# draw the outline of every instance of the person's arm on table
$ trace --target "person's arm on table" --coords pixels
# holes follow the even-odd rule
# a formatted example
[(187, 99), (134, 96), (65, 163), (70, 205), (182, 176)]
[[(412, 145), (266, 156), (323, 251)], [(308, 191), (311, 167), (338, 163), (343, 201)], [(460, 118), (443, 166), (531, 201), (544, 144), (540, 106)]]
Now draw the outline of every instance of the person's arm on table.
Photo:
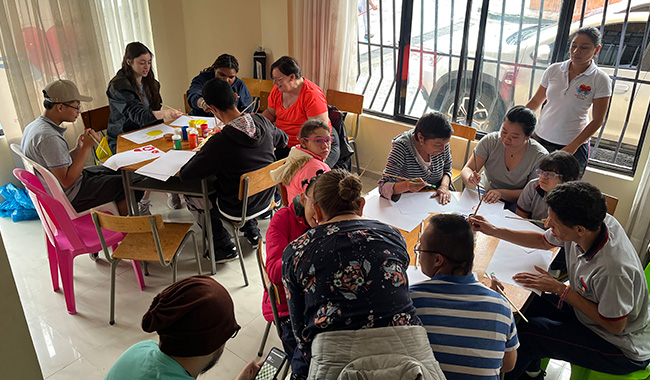
[(99, 137), (92, 129), (88, 128), (79, 136), (76, 148), (70, 153), (73, 160), (72, 164), (65, 168), (51, 169), (52, 173), (57, 179), (63, 188), (68, 188), (74, 184), (81, 174), (84, 168), (88, 155), (93, 147), (93, 141), (91, 135), (98, 139)]
[(186, 93), (188, 103), (192, 109), (198, 110), (202, 110), (208, 112), (207, 104), (204, 101), (202, 97), (202, 89), (205, 83), (209, 80), (211, 75), (203, 75), (206, 73), (200, 73), (192, 79), (190, 86)]
[(538, 249), (549, 250), (556, 247), (545, 240), (543, 233), (528, 231), (522, 231), (512, 230), (505, 228), (497, 227), (488, 222), (483, 216), (479, 215), (469, 216), (469, 221), (474, 231), (478, 231), (490, 236), (496, 237), (500, 239), (508, 241), (521, 246)]
[(539, 267), (534, 266), (538, 273), (520, 273), (513, 276), (514, 280), (524, 286), (539, 290), (545, 292), (561, 295), (568, 287), (565, 300), (588, 317), (613, 334), (617, 334), (622, 332), (626, 325), (627, 315), (617, 319), (607, 319), (601, 316), (598, 310), (598, 304), (588, 300), (575, 291), (553, 277), (546, 271)]
[(444, 152), (444, 160), (443, 175), (441, 179), (440, 184), (436, 190), (435, 195), (438, 199), (439, 203), (444, 205), (450, 202), (451, 198), (451, 193), (449, 189), (451, 181), (452, 173), (452, 161), (451, 152), (448, 144)]
[[(380, 195), (387, 199), (391, 199), (395, 195), (407, 192), (418, 192), (427, 184), (420, 178), (416, 178), (411, 181), (401, 181), (393, 177), (387, 176), (382, 176), (378, 183)], [(407, 159), (406, 154), (407, 149), (398, 143), (394, 143), (389, 154), (384, 172), (387, 174), (392, 175), (401, 176), (403, 167)]]
[(583, 130), (572, 142), (565, 146), (562, 150), (572, 154), (574, 154), (580, 146), (584, 144), (603, 124), (607, 112), (610, 96), (593, 100), (592, 114), (593, 118), (591, 121)]
[(220, 142), (223, 137), (222, 133), (219, 133), (212, 136), (207, 142), (179, 171), (179, 176), (182, 182), (188, 182), (200, 180), (209, 176), (218, 171), (224, 165), (228, 165), (227, 160), (224, 160), (219, 153), (220, 149)]
[(541, 85), (540, 85), (537, 90), (534, 96), (530, 99), (526, 105), (526, 107), (534, 111), (537, 111), (541, 106), (546, 99), (546, 95), (547, 89)]

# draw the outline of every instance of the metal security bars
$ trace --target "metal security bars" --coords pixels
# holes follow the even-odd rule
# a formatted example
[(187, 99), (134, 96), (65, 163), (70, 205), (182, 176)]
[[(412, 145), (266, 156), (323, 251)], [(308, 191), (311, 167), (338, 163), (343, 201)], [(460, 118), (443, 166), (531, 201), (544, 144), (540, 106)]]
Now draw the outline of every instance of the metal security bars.
[[(650, 17), (650, 0), (430, 0), (374, 1), (379, 9), (366, 18), (370, 34), (376, 34), (365, 42), (360, 18), (359, 49), (359, 73), (357, 91), (366, 95), (366, 109), (413, 123), (425, 112), (436, 110), (446, 113), (456, 121), (475, 127), (481, 134), (499, 129), (507, 108), (517, 104), (526, 104), (537, 89), (543, 72), (550, 64), (568, 59), (569, 34), (583, 26), (596, 26), (603, 36), (603, 45), (596, 62), (612, 79), (613, 92), (605, 125), (592, 137), (590, 165), (632, 175), (637, 166), (650, 115), (650, 60), (648, 44)], [(370, 0), (359, 0), (369, 6)]]

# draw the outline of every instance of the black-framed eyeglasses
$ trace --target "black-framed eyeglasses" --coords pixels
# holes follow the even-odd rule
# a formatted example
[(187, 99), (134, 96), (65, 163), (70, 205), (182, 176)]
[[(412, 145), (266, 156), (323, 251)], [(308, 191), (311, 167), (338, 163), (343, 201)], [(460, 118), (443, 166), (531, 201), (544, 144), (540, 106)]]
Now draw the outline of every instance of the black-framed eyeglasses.
[(440, 254), (444, 256), (446, 256), (439, 251), (425, 250), (420, 249), (421, 245), (421, 243), (419, 242), (417, 242), (414, 247), (413, 250), (415, 254), (420, 255), (420, 253), (424, 252), (425, 253)]
[(70, 108), (72, 108), (79, 112), (83, 111), (82, 110), (82, 107), (80, 103), (77, 107), (76, 105), (76, 107), (66, 103), (58, 103), (56, 104), (61, 104)]

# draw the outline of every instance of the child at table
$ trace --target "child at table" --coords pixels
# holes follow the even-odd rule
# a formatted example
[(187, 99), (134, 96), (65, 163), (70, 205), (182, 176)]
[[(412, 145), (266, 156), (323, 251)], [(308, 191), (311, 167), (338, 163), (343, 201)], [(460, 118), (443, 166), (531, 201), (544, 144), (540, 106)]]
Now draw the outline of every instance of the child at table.
[(279, 182), (286, 186), (288, 199), (291, 200), (302, 192), (302, 182), (306, 179), (314, 177), (318, 171), (325, 172), (330, 171), (329, 166), (324, 162), (330, 151), (331, 145), (333, 138), (330, 134), (330, 130), (328, 124), (318, 119), (312, 119), (304, 123), (301, 129), (299, 136), (300, 145), (292, 147), (286, 160), (285, 164), (271, 172), (271, 177), (274, 181)]

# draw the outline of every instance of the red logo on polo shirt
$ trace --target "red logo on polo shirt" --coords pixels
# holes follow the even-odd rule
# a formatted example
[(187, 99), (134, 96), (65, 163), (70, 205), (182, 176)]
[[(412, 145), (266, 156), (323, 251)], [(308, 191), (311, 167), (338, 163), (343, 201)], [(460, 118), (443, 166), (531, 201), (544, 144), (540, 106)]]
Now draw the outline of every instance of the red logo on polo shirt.
[(588, 287), (582, 277), (579, 278), (579, 282), (580, 282), (578, 287), (581, 294), (582, 293), (583, 295), (587, 295), (591, 294), (592, 291)]
[(591, 93), (591, 87), (587, 85), (583, 84), (582, 84), (577, 87), (576, 88), (577, 94), (576, 92), (576, 97), (582, 100), (586, 100), (587, 95)]

